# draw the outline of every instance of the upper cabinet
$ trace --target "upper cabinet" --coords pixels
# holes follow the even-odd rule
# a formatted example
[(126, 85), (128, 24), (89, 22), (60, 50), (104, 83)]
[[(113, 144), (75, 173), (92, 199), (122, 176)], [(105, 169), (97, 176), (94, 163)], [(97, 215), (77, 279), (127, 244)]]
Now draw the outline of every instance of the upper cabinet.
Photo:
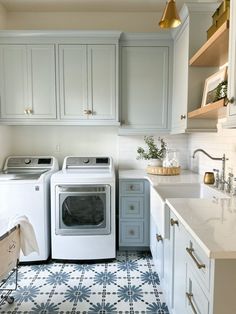
[(115, 45), (59, 45), (60, 75), (60, 93), (61, 119), (70, 120), (85, 120), (87, 124), (96, 121), (103, 121), (104, 125), (108, 121), (118, 122), (118, 109), (116, 89), (117, 74), (116, 63), (116, 52)]
[(206, 31), (209, 27), (211, 23), (211, 17), (217, 6), (216, 4), (202, 3), (192, 4), (184, 5), (180, 13), (182, 21), (182, 25), (173, 31), (174, 44), (173, 53), (173, 83), (172, 106), (172, 133), (181, 133), (199, 131), (205, 132), (208, 131), (216, 131), (216, 125), (214, 120), (202, 118), (203, 119), (192, 119), (188, 118), (188, 113), (198, 108), (202, 101), (203, 90), (205, 79), (218, 70), (217, 67), (210, 65), (203, 68), (193, 67), (189, 66), (189, 61), (206, 40)]
[(118, 92), (118, 62), (119, 54), (118, 43), (121, 32), (81, 32), (77, 31), (51, 32), (22, 32), (0, 31), (0, 79), (1, 113), (0, 122), (8, 124), (51, 124), (86, 125), (119, 125)]
[(141, 34), (126, 34), (122, 36), (121, 47), (121, 78), (120, 82), (121, 88), (121, 121), (122, 125), (118, 132), (121, 134), (145, 134), (157, 132), (165, 132), (169, 131), (169, 119), (171, 98), (172, 74), (172, 40), (167, 35)]
[(235, 1), (230, 1), (230, 18), (229, 39), (229, 53), (228, 74), (228, 97), (229, 101), (227, 115), (226, 123), (223, 126), (227, 128), (236, 128), (236, 5)]
[(55, 49), (54, 45), (12, 45), (0, 45), (0, 79), (1, 101), (1, 119), (24, 119), (28, 120), (41, 119), (56, 119), (56, 96), (55, 73)]

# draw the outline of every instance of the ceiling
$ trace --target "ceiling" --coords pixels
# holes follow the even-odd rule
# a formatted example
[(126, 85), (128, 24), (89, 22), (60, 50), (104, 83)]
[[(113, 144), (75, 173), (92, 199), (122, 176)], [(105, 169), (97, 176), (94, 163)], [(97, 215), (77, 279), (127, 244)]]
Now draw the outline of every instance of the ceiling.
[[(22, 11), (37, 12), (41, 11), (45, 12), (50, 11), (92, 11), (129, 12), (142, 12), (163, 11), (166, 1), (167, 0), (0, 0), (0, 2), (7, 11), (15, 11), (19, 12)], [(176, 2), (178, 9), (186, 2), (199, 2), (199, 0), (176, 0)], [(202, 0), (208, 2), (212, 2), (212, 0)]]

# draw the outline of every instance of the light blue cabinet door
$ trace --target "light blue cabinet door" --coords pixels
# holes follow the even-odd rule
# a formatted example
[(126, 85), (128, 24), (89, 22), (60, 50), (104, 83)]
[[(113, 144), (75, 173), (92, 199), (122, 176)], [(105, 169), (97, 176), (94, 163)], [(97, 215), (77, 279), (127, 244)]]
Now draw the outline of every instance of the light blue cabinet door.
[(119, 118), (116, 115), (117, 108), (116, 99), (116, 56), (115, 45), (88, 45), (88, 106), (93, 114), (89, 115), (89, 119), (98, 120), (114, 120)]
[(83, 111), (88, 109), (88, 101), (87, 68), (87, 50), (86, 45), (59, 45), (59, 67), (60, 75), (59, 73), (60, 85), (60, 97), (61, 119), (67, 119), (72, 120), (79, 119), (81, 120), (89, 118)]
[(169, 71), (169, 47), (159, 47), (145, 46), (135, 47), (122, 47), (122, 58), (121, 81), (122, 95), (121, 99), (122, 111), (122, 122), (126, 127), (165, 129), (167, 128), (168, 103)]
[(56, 69), (55, 49), (54, 45), (31, 45), (27, 46), (28, 60), (29, 86), (29, 101), (31, 105), (30, 119), (56, 119), (56, 96), (55, 67)]
[(1, 118), (8, 119), (28, 119), (32, 120), (37, 119), (52, 119), (56, 118), (56, 108), (55, 57), (55, 50), (54, 45), (1, 45), (0, 50), (0, 66), (1, 112)]
[(28, 86), (27, 63), (27, 53), (26, 46), (22, 45), (0, 45), (0, 78), (1, 100), (1, 118), (25, 118), (25, 109), (30, 105), (28, 95)]

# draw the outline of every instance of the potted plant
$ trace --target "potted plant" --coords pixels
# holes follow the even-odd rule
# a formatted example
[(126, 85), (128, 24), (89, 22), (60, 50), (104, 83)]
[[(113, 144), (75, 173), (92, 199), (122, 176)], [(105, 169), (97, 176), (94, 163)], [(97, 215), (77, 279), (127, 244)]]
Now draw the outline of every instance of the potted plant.
[(160, 143), (160, 148), (157, 147), (157, 144), (155, 144), (154, 137), (152, 136), (145, 136), (144, 139), (145, 144), (147, 145), (147, 149), (145, 150), (144, 148), (140, 147), (138, 147), (137, 151), (138, 155), (137, 157), (138, 161), (140, 159), (148, 160), (149, 162), (148, 164), (151, 166), (160, 166), (162, 165), (162, 161), (164, 158), (166, 153), (167, 145), (163, 139), (159, 137), (158, 140)]

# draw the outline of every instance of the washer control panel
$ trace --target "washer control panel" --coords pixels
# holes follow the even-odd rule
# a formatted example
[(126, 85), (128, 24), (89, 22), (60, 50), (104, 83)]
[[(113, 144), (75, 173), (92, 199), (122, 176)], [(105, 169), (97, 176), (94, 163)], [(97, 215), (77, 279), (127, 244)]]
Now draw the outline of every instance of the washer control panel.
[(63, 164), (63, 169), (67, 169), (71, 168), (75, 169), (76, 168), (110, 168), (111, 162), (111, 158), (109, 157), (66, 157)]
[(5, 163), (4, 169), (15, 168), (51, 168), (53, 164), (53, 158), (51, 157), (38, 157), (24, 156), (20, 157), (10, 156), (12, 157), (8, 157)]

